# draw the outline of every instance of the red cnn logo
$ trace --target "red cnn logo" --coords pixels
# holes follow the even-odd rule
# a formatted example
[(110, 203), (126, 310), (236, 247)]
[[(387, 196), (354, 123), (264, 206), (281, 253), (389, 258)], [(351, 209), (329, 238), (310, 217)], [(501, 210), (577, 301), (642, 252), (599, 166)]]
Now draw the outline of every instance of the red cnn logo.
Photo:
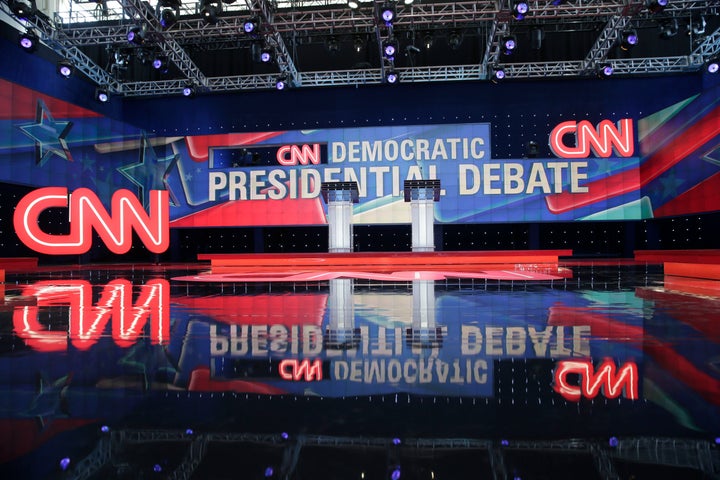
[(306, 165), (311, 164), (316, 165), (320, 163), (321, 159), (321, 151), (320, 144), (315, 144), (309, 145), (305, 144), (300, 146), (294, 145), (288, 145), (282, 146), (277, 150), (276, 157), (279, 164), (285, 166)]
[[(567, 121), (559, 124), (552, 130), (549, 141), (552, 152), (557, 156), (563, 158), (587, 158), (592, 150), (596, 156), (606, 158), (611, 156), (614, 150), (616, 156), (625, 157), (631, 157), (634, 152), (634, 135), (632, 119), (621, 119), (616, 127), (610, 120), (603, 120), (595, 127), (588, 121)], [(564, 137), (570, 134), (575, 135), (575, 148), (564, 143)]]
[[(112, 337), (117, 345), (123, 348), (131, 347), (144, 335), (146, 326), (150, 319), (149, 336), (152, 344), (164, 344), (170, 340), (170, 316), (169, 312), (170, 294), (169, 281), (162, 279), (156, 279), (136, 288), (137, 298), (133, 302), (133, 284), (127, 280), (117, 279), (104, 286), (97, 303), (93, 305), (93, 286), (84, 280), (58, 282), (50, 281), (38, 282), (25, 288), (22, 294), (26, 296), (35, 296), (38, 305), (15, 307), (13, 314), (13, 324), (15, 332), (31, 348), (41, 351), (63, 351), (67, 349), (69, 336), (72, 345), (79, 350), (86, 350), (96, 344), (106, 329), (108, 322), (112, 322)], [(68, 306), (68, 331), (46, 330), (39, 318), (41, 308)]]
[(280, 362), (278, 369), (281, 378), (286, 380), (299, 381), (303, 380), (305, 381), (322, 380), (322, 364), (321, 360), (317, 360), (311, 361), (307, 359), (302, 360), (292, 359), (285, 359)]
[[(635, 362), (627, 362), (618, 369), (612, 359), (606, 359), (595, 369), (590, 361), (574, 360), (563, 360), (558, 362), (554, 375), (554, 390), (568, 400), (578, 402), (582, 396), (593, 399), (602, 390), (604, 396), (611, 399), (619, 397), (624, 390), (624, 397), (634, 400), (638, 399), (638, 370)], [(580, 378), (580, 385), (571, 385), (566, 378), (570, 374), (577, 374)]]
[[(150, 214), (146, 213), (140, 201), (128, 190), (119, 190), (114, 193), (112, 199), (112, 215), (107, 212), (95, 193), (86, 188), (78, 188), (69, 197), (66, 187), (48, 187), (35, 190), (24, 197), (17, 205), (14, 215), (14, 227), (17, 235), (26, 246), (38, 252), (51, 255), (74, 254), (82, 254), (90, 250), (92, 241), (91, 230), (94, 229), (108, 248), (115, 254), (124, 254), (130, 249), (132, 242), (132, 230), (134, 230), (147, 249), (153, 253), (163, 253), (169, 246), (169, 197), (167, 191), (156, 190), (150, 191)], [(40, 213), (48, 208), (67, 207), (69, 202), (70, 235), (52, 235), (42, 231), (37, 224)]]

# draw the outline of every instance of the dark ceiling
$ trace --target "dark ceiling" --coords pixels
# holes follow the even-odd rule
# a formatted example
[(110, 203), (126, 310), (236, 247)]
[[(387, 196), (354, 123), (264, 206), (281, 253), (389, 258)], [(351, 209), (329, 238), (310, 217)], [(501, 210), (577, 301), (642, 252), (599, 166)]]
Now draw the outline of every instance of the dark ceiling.
[[(361, 2), (358, 9), (350, 9), (345, 0), (239, 0), (228, 3), (212, 0), (174, 5), (181, 0), (157, 0), (77, 1), (70, 4), (72, 11), (39, 13), (25, 22), (12, 15), (12, 4), (31, 0), (4, 0), (5, 21), (19, 29), (32, 28), (58, 56), (69, 59), (86, 77), (115, 94), (130, 96), (151, 96), (176, 94), (187, 84), (209, 91), (228, 91), (273, 88), (279, 75), (290, 79), (297, 88), (382, 83), (391, 69), (400, 73), (400, 82), (431, 82), (487, 79), (496, 67), (504, 68), (508, 79), (594, 76), (601, 65), (610, 64), (617, 75), (650, 75), (697, 71), (720, 52), (720, 0), (670, 0), (662, 8), (652, 3), (664, 0), (529, 0), (529, 11), (522, 20), (513, 17), (514, 0), (445, 1), (431, 0), (389, 3), (396, 9), (396, 18), (391, 26), (379, 18), (386, 1)], [(398, 52), (392, 60), (383, 57), (381, 44), (393, 38), (398, 42)], [(624, 34), (635, 30), (640, 41), (629, 50), (619, 47)], [(135, 26), (142, 28), (144, 40), (140, 45), (127, 42), (127, 32)], [(246, 35), (242, 24), (252, 17), (260, 21), (256, 35)], [(514, 37), (518, 46), (511, 55), (505, 55), (501, 44), (506, 37)], [(159, 22), (165, 8), (175, 13), (175, 23), (164, 26)], [(262, 48), (270, 48), (274, 58), (269, 64), (257, 61)], [(157, 57), (169, 60), (168, 71), (155, 70), (151, 64)], [(208, 21), (201, 13), (204, 6), (222, 10)]]

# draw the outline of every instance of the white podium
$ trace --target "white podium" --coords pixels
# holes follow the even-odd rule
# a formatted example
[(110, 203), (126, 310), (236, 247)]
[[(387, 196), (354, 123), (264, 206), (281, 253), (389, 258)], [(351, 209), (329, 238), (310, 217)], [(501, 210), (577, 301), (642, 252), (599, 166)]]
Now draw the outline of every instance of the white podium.
[(411, 203), (412, 241), (412, 251), (423, 252), (431, 252), (435, 250), (434, 241), (434, 202), (439, 201), (440, 193), (440, 180), (406, 180), (404, 183), (404, 195), (405, 201)]
[(355, 327), (354, 303), (353, 298), (353, 279), (330, 279), (329, 284), (330, 293), (328, 300), (328, 325), (325, 331), (324, 343), (326, 348), (339, 349), (349, 349), (354, 348), (359, 344), (360, 338), (360, 329)]
[(435, 280), (413, 280), (412, 285), (412, 296), (413, 300), (412, 317), (412, 327), (406, 330), (406, 341), (408, 345), (418, 348), (432, 348), (441, 347), (443, 342), (442, 328), (438, 326), (436, 321), (435, 290)]
[(325, 182), (321, 184), (321, 194), (328, 206), (329, 246), (329, 252), (338, 252), (345, 253), (353, 251), (353, 244), (352, 239), (353, 231), (352, 224), (353, 204), (359, 202), (357, 182)]

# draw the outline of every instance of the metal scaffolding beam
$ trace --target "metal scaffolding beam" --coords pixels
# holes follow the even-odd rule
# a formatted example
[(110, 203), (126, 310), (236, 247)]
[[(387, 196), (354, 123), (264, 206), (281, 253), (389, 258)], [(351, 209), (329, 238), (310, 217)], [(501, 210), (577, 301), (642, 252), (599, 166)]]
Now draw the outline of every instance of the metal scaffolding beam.
[(616, 46), (618, 39), (624, 30), (628, 25), (630, 21), (630, 17), (617, 15), (610, 18), (603, 29), (600, 33), (592, 48), (585, 58), (583, 62), (580, 74), (585, 74), (593, 72), (601, 62), (605, 61), (609, 51), (612, 47)]
[(287, 75), (295, 86), (300, 86), (302, 83), (302, 79), (286, 46), (283, 37), (274, 24), (274, 13), (268, 0), (245, 0), (249, 8), (256, 8), (259, 13), (263, 23), (266, 36), (266, 41), (271, 45), (275, 52), (275, 59), (282, 74)]

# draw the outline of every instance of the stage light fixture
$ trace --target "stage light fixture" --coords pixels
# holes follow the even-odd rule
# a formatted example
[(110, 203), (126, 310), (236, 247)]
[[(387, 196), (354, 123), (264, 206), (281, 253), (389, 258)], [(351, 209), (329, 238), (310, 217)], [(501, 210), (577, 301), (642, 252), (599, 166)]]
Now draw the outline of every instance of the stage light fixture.
[(652, 13), (657, 13), (662, 11), (668, 4), (669, 0), (647, 0), (646, 4), (648, 9)]
[(173, 26), (177, 21), (180, 15), (181, 0), (158, 0), (156, 8), (156, 14), (160, 21), (162, 29), (165, 30)]
[(351, 9), (355, 9), (359, 8), (359, 2), (356, 0), (348, 0), (347, 2), (347, 6)]
[(603, 63), (598, 66), (597, 71), (598, 77), (603, 78), (608, 78), (612, 76), (614, 72), (614, 70), (613, 66), (609, 63)]
[(278, 90), (284, 90), (289, 84), (288, 77), (284, 75), (281, 75), (276, 78), (275, 88)]
[(525, 17), (529, 11), (529, 5), (527, 1), (523, 0), (518, 0), (514, 1), (513, 0), (512, 13), (513, 18), (517, 20), (521, 20), (525, 18)]
[(70, 61), (66, 60), (62, 60), (57, 63), (56, 68), (57, 73), (64, 78), (70, 78), (74, 72), (74, 66)]
[(406, 5), (410, 5), (414, 3), (414, 0), (403, 0), (403, 4)]
[(39, 43), (39, 39), (37, 35), (31, 30), (27, 30), (26, 32), (19, 34), (18, 39), (18, 43), (21, 48), (26, 52), (31, 53), (35, 51)]
[(689, 33), (691, 32), (695, 35), (704, 35), (706, 32), (706, 25), (707, 25), (705, 17), (701, 15), (702, 16), (696, 17), (691, 17), (691, 28), (689, 29)]
[(340, 44), (336, 36), (331, 36), (327, 38), (326, 42), (326, 46), (327, 50), (330, 55), (334, 55), (338, 53), (340, 50)]
[(29, 2), (25, 1), (15, 0), (10, 0), (9, 6), (13, 14), (20, 19), (27, 20), (31, 19), (35, 16), (36, 10), (35, 1), (33, 0)]
[(389, 60), (394, 60), (394, 58), (399, 49), (399, 45), (397, 41), (394, 37), (390, 37), (384, 41), (382, 46), (383, 50), (383, 56)]
[(621, 49), (627, 51), (631, 49), (638, 44), (639, 40), (638, 33), (634, 30), (628, 30), (621, 33), (621, 41), (620, 45)]
[(401, 470), (399, 466), (398, 466), (392, 470), (390, 478), (392, 480), (399, 480), (401, 477)]
[(505, 55), (511, 55), (515, 50), (517, 46), (517, 40), (515, 36), (504, 36), (501, 43), (502, 53)]
[(217, 23), (218, 16), (222, 11), (222, 2), (219, 0), (201, 0), (201, 7), (200, 12), (201, 16), (206, 24), (213, 24), (213, 25)]
[(449, 33), (448, 38), (448, 43), (449, 47), (453, 50), (457, 50), (462, 43), (463, 37), (461, 32), (457, 30), (454, 30)]
[(386, 3), (381, 7), (380, 12), (380, 18), (385, 22), (386, 26), (392, 26), (392, 25), (396, 19), (396, 9), (392, 4)]
[(716, 58), (709, 59), (706, 64), (706, 68), (707, 72), (711, 74), (715, 74), (719, 71), (720, 67), (720, 58)]
[(109, 101), (110, 97), (107, 89), (106, 89), (102, 87), (98, 87), (95, 91), (95, 100), (101, 103), (106, 103)]
[(194, 85), (190, 84), (186, 84), (183, 88), (181, 92), (184, 97), (194, 97), (196, 93), (196, 89)]
[(132, 26), (127, 33), (127, 42), (137, 45), (141, 45), (144, 41), (145, 37), (145, 29), (141, 26)]
[(423, 36), (423, 43), (426, 49), (430, 49), (432, 46), (434, 42), (434, 38), (432, 33), (428, 31)]
[(71, 461), (69, 457), (63, 457), (59, 462), (59, 466), (62, 471), (66, 471), (69, 468)]
[(399, 82), (399, 75), (395, 70), (391, 69), (386, 71), (386, 76), (385, 74), (386, 82), (389, 84), (395, 84)]
[(497, 66), (490, 67), (490, 74), (489, 76), (491, 83), (497, 84), (505, 80), (506, 76), (505, 70), (501, 67)]
[(354, 37), (354, 48), (357, 53), (361, 52), (365, 45), (365, 40), (361, 35), (360, 37), (359, 35)]
[(259, 19), (253, 17), (246, 20), (243, 24), (243, 32), (248, 35), (254, 35), (258, 33), (259, 27)]
[(259, 58), (261, 63), (269, 63), (273, 60), (274, 56), (274, 52), (271, 48), (266, 46), (262, 48)]
[(152, 63), (153, 68), (163, 73), (167, 73), (169, 68), (168, 57), (163, 55), (155, 57)]
[(677, 19), (673, 18), (662, 22), (659, 26), (660, 28), (660, 32), (659, 37), (663, 39), (667, 39), (673, 37), (677, 35), (679, 31), (679, 27)]

